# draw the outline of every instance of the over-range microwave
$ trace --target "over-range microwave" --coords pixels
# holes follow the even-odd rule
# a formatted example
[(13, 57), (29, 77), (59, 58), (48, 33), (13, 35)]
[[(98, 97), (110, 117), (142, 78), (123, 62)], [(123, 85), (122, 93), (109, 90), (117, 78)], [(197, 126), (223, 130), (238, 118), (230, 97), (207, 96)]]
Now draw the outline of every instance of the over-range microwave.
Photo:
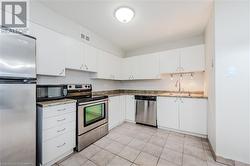
[(67, 85), (37, 85), (37, 99), (38, 103), (40, 101), (45, 101), (61, 99), (65, 98), (67, 95)]

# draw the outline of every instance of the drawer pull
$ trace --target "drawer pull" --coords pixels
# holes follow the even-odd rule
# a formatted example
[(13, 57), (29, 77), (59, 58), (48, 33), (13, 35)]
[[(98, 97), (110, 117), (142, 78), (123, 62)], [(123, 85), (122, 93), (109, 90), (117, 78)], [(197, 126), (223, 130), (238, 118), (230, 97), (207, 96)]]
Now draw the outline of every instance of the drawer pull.
[(67, 128), (64, 128), (60, 130), (57, 130), (58, 133), (63, 131)]
[(66, 118), (61, 119), (57, 120), (59, 122), (66, 120)]
[(65, 111), (67, 109), (65, 108), (63, 109), (58, 109), (57, 111), (61, 112), (59, 111)]
[(58, 145), (57, 148), (60, 148), (64, 146), (65, 145), (66, 145), (65, 141), (62, 145)]

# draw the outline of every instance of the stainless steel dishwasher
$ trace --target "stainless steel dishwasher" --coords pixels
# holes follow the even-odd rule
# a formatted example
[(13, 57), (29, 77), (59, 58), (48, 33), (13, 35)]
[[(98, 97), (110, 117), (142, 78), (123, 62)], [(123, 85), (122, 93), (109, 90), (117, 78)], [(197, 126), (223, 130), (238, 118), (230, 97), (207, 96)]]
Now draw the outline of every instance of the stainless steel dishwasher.
[(136, 114), (135, 119), (136, 123), (138, 123), (152, 126), (157, 127), (157, 97), (155, 96), (140, 96), (136, 95), (135, 97), (136, 103)]

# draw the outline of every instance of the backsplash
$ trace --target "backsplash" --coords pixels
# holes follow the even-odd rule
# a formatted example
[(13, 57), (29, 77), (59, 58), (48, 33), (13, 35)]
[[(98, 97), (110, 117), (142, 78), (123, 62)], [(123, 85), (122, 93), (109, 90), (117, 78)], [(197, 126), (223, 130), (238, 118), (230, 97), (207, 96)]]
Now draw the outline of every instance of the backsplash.
[(66, 70), (66, 75), (63, 77), (44, 76), (38, 76), (38, 84), (84, 84), (89, 83), (87, 84), (92, 84), (93, 88), (93, 92), (94, 91), (108, 90), (119, 89), (121, 84), (120, 81), (103, 80), (95, 79), (91, 79), (94, 75), (94, 73), (83, 72), (79, 71), (71, 70)]
[[(160, 80), (151, 80), (117, 81), (106, 80), (94, 79), (90, 79), (95, 75), (92, 73), (84, 72), (72, 70), (66, 70), (66, 76), (62, 77), (42, 76), (38, 76), (38, 84), (84, 84), (89, 83), (93, 85), (93, 91), (98, 91), (109, 90), (120, 89), (143, 90), (159, 90), (174, 91), (178, 91), (178, 85), (177, 87), (175, 86), (176, 82), (177, 81), (179, 76), (177, 75), (173, 75), (173, 79), (171, 81), (171, 76), (170, 74), (166, 74), (162, 75), (162, 79)], [(200, 72), (198, 73), (194, 73), (193, 75), (193, 79), (189, 74), (187, 75), (183, 75), (183, 79), (181, 81), (181, 89), (184, 91), (204, 91), (204, 72)]]
[[(163, 76), (162, 74), (162, 79), (158, 80), (145, 80), (127, 81), (123, 81), (122, 84), (121, 88), (123, 89), (127, 89), (146, 90), (161, 90), (174, 91), (178, 91), (178, 85), (176, 88), (176, 82), (179, 78), (179, 76), (177, 75), (173, 75), (172, 80), (170, 74), (164, 74)], [(185, 74), (184, 73), (183, 78), (181, 81), (181, 90), (184, 91), (204, 91), (204, 72), (193, 73), (193, 78), (191, 78), (190, 74)]]

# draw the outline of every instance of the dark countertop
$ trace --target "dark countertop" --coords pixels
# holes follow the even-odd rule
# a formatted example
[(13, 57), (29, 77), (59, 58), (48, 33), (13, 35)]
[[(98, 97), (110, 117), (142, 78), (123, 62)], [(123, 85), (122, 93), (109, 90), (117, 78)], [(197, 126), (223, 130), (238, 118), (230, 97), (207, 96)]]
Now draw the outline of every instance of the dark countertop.
[(110, 97), (114, 96), (127, 95), (140, 95), (151, 96), (168, 97), (177, 97), (194, 98), (202, 98), (207, 99), (207, 96), (204, 96), (204, 92), (199, 91), (187, 92), (178, 92), (172, 91), (154, 90), (129, 90), (120, 89), (116, 90), (112, 90), (102, 91), (97, 91), (93, 92), (93, 95), (105, 95)]

